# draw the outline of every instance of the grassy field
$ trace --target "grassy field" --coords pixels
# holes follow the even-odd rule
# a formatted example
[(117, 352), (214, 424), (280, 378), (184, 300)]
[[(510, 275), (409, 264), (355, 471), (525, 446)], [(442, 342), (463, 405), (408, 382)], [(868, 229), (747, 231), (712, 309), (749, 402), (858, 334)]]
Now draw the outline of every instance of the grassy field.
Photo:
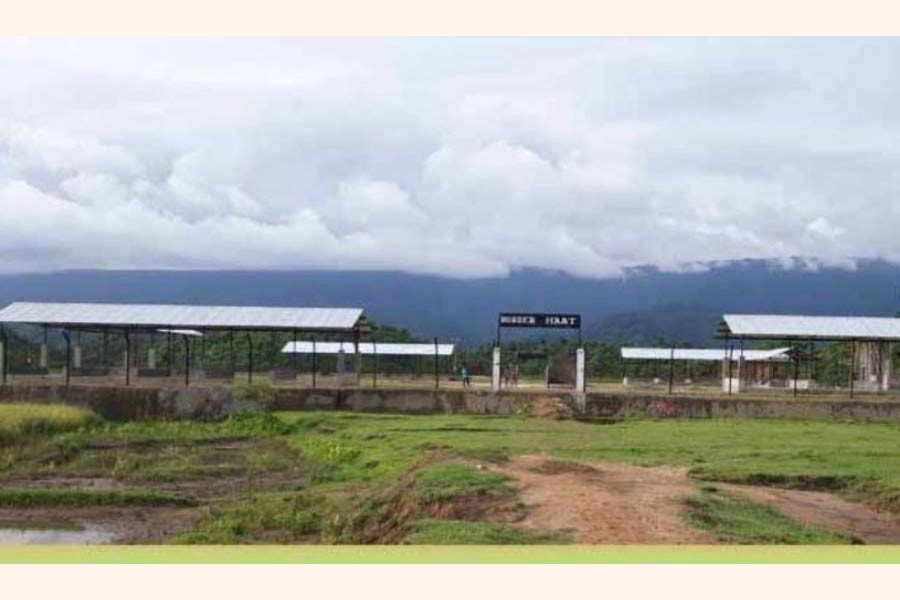
[(13, 439), (23, 434), (30, 433), (50, 433), (74, 429), (96, 423), (100, 420), (95, 414), (87, 410), (69, 406), (21, 403), (17, 404), (4, 405), (0, 411), (0, 442)]
[[(451, 415), (411, 416), (321, 412), (242, 415), (214, 423), (148, 421), (119, 424), (105, 422), (86, 412), (68, 408), (0, 405), (0, 486), (0, 506), (40, 508), (54, 506), (196, 506), (197, 518), (191, 528), (172, 535), (171, 541), (181, 543), (539, 543), (571, 540), (564, 531), (526, 531), (516, 526), (524, 511), (514, 484), (501, 474), (479, 469), (482, 463), (500, 463), (521, 455), (541, 453), (569, 461), (601, 461), (650, 466), (685, 466), (697, 481), (722, 481), (827, 490), (877, 501), (884, 509), (900, 512), (900, 431), (897, 425), (785, 420), (641, 420), (601, 423), (544, 420), (523, 416), (508, 417)], [(773, 510), (710, 489), (687, 501), (683, 519), (693, 527), (713, 531), (720, 540), (736, 543), (846, 543), (847, 537), (802, 527)], [(116, 492), (79, 491), (82, 484), (98, 479)]]

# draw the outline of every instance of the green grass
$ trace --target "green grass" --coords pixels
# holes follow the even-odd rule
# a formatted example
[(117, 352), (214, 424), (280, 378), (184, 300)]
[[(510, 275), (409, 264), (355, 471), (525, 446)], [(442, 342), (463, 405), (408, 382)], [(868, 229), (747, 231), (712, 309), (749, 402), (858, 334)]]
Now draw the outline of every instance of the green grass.
[(510, 485), (510, 478), (502, 474), (478, 470), (469, 465), (454, 463), (443, 463), (423, 470), (417, 474), (414, 488), (416, 496), (424, 502), (438, 502), (468, 495), (481, 494), (497, 496), (506, 496), (515, 494), (515, 488)]
[(23, 434), (42, 433), (46, 434), (76, 429), (97, 423), (101, 420), (97, 415), (88, 410), (66, 405), (50, 404), (14, 403), (10, 404), (0, 404), (0, 442), (10, 441)]
[(582, 461), (608, 461), (650, 466), (669, 465), (686, 466), (697, 479), (739, 482), (776, 482), (780, 484), (863, 492), (881, 499), (885, 507), (900, 511), (900, 425), (893, 424), (765, 419), (630, 420), (603, 424), (545, 420), (515, 416), (432, 415), (428, 416), (366, 415), (347, 413), (280, 413), (283, 419), (299, 429), (290, 439), (305, 456), (309, 448), (322, 444), (340, 444), (350, 458), (329, 468), (333, 481), (375, 483), (396, 478), (429, 450), (442, 449), (469, 456), (502, 457), (544, 452), (555, 458)]
[[(472, 468), (475, 463), (499, 463), (526, 454), (545, 453), (556, 460), (616, 462), (650, 466), (674, 465), (687, 467), (695, 479), (828, 489), (878, 500), (882, 506), (900, 513), (900, 425), (775, 419), (669, 420), (634, 420), (600, 423), (546, 420), (522, 416), (432, 415), (425, 416), (320, 412), (248, 413), (217, 422), (168, 421), (108, 422), (73, 408), (76, 418), (51, 417), (43, 424), (12, 416), (15, 405), (0, 405), (0, 422), (9, 436), (0, 446), (0, 482), (47, 477), (110, 477), (125, 483), (135, 494), (176, 492), (184, 483), (200, 490), (229, 478), (248, 481), (238, 489), (199, 500), (210, 510), (194, 531), (178, 539), (212, 543), (353, 540), (353, 535), (340, 537), (341, 527), (328, 520), (360, 512), (366, 531), (379, 529), (397, 505), (384, 492), (408, 477), (407, 495), (422, 505), (465, 494), (505, 495), (513, 492), (510, 483), (494, 471)], [(428, 516), (420, 512), (408, 515), (403, 528)], [(416, 525), (410, 536), (422, 535), (436, 525)], [(327, 503), (327, 509), (296, 499), (296, 495)], [(35, 406), (32, 410), (43, 411), (69, 407)], [(9, 426), (14, 421), (33, 424)], [(776, 529), (790, 525), (777, 521)], [(382, 504), (365, 500), (383, 498)]]
[(714, 532), (721, 541), (733, 544), (846, 544), (852, 542), (851, 538), (821, 529), (806, 527), (787, 517), (775, 509), (735, 495), (729, 494), (708, 486), (699, 495), (689, 498), (684, 516), (686, 522), (697, 528)]
[(570, 543), (571, 539), (566, 534), (559, 532), (537, 532), (516, 528), (503, 523), (470, 521), (423, 519), (413, 523), (410, 532), (405, 538), (404, 543), (438, 545), (458, 544), (479, 545), (494, 545), (551, 544)]
[(86, 491), (74, 489), (46, 489), (0, 488), (0, 507), (7, 508), (68, 507), (66, 508), (108, 506), (122, 506), (126, 507), (145, 506), (195, 506), (198, 502), (193, 498), (150, 491)]
[(221, 508), (213, 508), (193, 530), (178, 535), (172, 541), (179, 544), (239, 544), (256, 542), (279, 543), (292, 543), (317, 540), (316, 536), (328, 525), (326, 518), (328, 503), (326, 498), (305, 493), (277, 493), (257, 496), (251, 499), (245, 499)]

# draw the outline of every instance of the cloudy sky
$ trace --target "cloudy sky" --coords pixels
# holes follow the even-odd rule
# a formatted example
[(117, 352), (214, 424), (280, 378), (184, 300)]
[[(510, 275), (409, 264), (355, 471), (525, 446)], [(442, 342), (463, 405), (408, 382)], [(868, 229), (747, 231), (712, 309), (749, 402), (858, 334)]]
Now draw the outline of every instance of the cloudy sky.
[(701, 262), (748, 258), (806, 257), (814, 263), (852, 266), (854, 257), (900, 261), (900, 117), (900, 41), (889, 39), (107, 39), (1, 38), (0, 49), (0, 273), (75, 268), (295, 268), (390, 269), (464, 277), (500, 275), (525, 266), (561, 269), (577, 275), (604, 277), (636, 264), (688, 270)]

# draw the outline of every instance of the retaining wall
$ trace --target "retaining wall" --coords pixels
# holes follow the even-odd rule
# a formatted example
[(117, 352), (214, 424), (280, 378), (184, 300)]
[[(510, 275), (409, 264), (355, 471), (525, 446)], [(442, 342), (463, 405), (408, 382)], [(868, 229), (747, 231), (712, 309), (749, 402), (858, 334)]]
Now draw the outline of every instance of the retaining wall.
[(231, 387), (199, 387), (166, 389), (129, 387), (15, 385), (0, 387), (0, 401), (13, 402), (64, 403), (87, 407), (109, 419), (124, 420), (155, 418), (182, 419), (217, 419), (242, 410), (254, 408), (274, 410), (339, 410), (412, 414), (457, 413), (502, 415), (520, 413), (535, 413), (546, 416), (618, 419), (623, 418), (797, 418), (900, 422), (900, 401), (821, 400), (714, 398), (679, 396), (642, 395), (633, 393), (571, 393), (499, 392), (462, 390), (366, 389), (277, 389), (274, 398), (262, 404), (236, 400)]

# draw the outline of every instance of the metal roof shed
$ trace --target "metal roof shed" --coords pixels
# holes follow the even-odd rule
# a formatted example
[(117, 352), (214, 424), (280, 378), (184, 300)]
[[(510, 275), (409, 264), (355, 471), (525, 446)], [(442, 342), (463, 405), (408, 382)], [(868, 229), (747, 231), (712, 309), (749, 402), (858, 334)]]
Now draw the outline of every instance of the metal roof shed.
[[(352, 333), (357, 341), (361, 333), (368, 332), (369, 328), (361, 308), (327, 308), (183, 305), (150, 304), (73, 303), (16, 302), (0, 310), (0, 336), (3, 340), (2, 381), (6, 383), (7, 363), (5, 356), (7, 344), (4, 324), (24, 324), (63, 329), (66, 338), (67, 350), (66, 384), (69, 380), (69, 331), (121, 331), (125, 338), (125, 373), (126, 385), (130, 383), (130, 333), (153, 333), (161, 329), (184, 336), (210, 331), (247, 332), (253, 331), (323, 333)], [(253, 376), (252, 340), (248, 334), (249, 348), (249, 379)], [(189, 379), (186, 368), (186, 384)]]
[(724, 314), (718, 329), (718, 336), (728, 339), (761, 339), (806, 341), (811, 345), (817, 341), (850, 342), (849, 390), (852, 398), (857, 367), (857, 355), (862, 353), (864, 357), (859, 367), (859, 375), (868, 386), (873, 387), (872, 383), (877, 381), (877, 390), (889, 390), (892, 371), (890, 344), (900, 340), (900, 319), (889, 317), (850, 316), (773, 315), (755, 314)]

